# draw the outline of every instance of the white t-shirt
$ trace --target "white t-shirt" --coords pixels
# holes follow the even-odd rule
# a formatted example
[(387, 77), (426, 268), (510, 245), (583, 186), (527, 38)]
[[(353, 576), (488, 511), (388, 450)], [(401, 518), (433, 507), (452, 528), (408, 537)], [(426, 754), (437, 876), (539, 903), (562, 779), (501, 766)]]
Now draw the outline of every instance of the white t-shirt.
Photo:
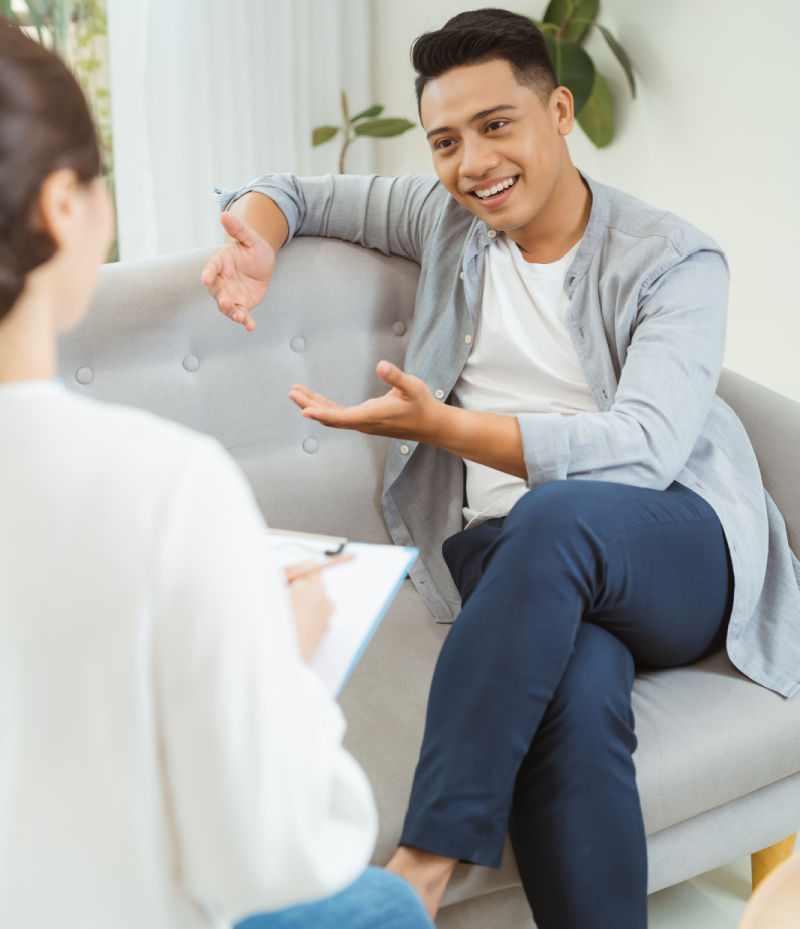
[(355, 878), (369, 860), (376, 836), (376, 811), (365, 775), (341, 745), (344, 723), (341, 712), (299, 656), (285, 585), (270, 557), (260, 513), (243, 476), (216, 442), (139, 411), (88, 401), (45, 381), (0, 386), (0, 926), (23, 929), (62, 925), (84, 929), (189, 929), (226, 926), (248, 914), (330, 894)]
[[(500, 234), (495, 244), (486, 250), (482, 303), (471, 352), (454, 390), (454, 399), (466, 409), (512, 415), (524, 412), (554, 412), (567, 415), (598, 410), (566, 326), (566, 311), (569, 303), (564, 284), (567, 271), (578, 247), (578, 243), (559, 260), (548, 264), (529, 263), (524, 260), (517, 245), (504, 234)], [(528, 488), (523, 479), (466, 460), (466, 495), (465, 520), (484, 519), (505, 515)]]

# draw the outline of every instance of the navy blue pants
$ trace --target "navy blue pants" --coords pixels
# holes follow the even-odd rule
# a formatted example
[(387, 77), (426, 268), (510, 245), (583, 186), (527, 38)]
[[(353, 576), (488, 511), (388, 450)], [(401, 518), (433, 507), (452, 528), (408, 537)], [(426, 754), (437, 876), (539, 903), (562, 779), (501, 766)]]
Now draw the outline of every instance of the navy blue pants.
[(442, 648), (431, 686), (425, 732), (401, 842), (439, 854), (493, 867), (499, 866), (507, 830), (510, 834), (522, 881), (539, 929), (643, 929), (646, 925), (647, 870), (645, 836), (632, 756), (636, 743), (630, 694), (636, 665), (667, 667), (690, 663), (723, 645), (734, 585), (723, 530), (711, 506), (677, 482), (663, 492), (604, 482), (568, 480), (533, 487), (504, 519), (493, 520), (449, 538), (442, 549), (462, 597), (463, 607)]

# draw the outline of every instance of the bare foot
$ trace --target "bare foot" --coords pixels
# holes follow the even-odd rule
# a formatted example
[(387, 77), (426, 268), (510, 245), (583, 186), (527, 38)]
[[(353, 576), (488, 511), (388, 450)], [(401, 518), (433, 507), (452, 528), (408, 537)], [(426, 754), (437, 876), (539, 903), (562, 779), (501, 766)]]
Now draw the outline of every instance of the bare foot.
[(455, 866), (456, 859), (441, 856), (409, 846), (400, 846), (385, 868), (390, 871), (397, 874), (411, 884), (418, 893), (431, 919), (435, 919), (444, 891)]

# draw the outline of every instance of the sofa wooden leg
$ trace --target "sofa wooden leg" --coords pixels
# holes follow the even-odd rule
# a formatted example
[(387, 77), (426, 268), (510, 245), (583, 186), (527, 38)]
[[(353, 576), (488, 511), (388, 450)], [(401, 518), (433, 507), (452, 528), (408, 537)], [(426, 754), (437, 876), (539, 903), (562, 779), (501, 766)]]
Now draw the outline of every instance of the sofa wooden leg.
[(752, 887), (754, 891), (759, 883), (775, 868), (792, 855), (798, 833), (796, 833), (779, 842), (752, 854), (751, 859)]

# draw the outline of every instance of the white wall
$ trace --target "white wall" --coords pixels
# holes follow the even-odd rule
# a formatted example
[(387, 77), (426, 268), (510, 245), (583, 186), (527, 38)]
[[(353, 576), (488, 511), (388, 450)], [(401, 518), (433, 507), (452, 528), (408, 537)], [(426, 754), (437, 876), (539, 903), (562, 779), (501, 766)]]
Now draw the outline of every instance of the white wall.
[[(796, 171), (800, 152), (800, 122), (795, 97), (800, 77), (796, 43), (800, 30), (800, 5), (780, 0), (763, 0), (755, 6), (741, 0), (603, 0), (600, 20), (617, 36), (633, 60), (638, 83), (637, 100), (631, 101), (623, 74), (599, 35), (592, 38), (588, 47), (616, 94), (618, 138), (604, 150), (595, 150), (577, 126), (569, 142), (574, 161), (591, 176), (682, 215), (713, 235), (726, 250), (731, 266), (731, 293), (726, 366), (800, 400), (800, 305), (794, 271), (800, 263), (800, 180)], [(415, 118), (416, 108), (409, 54), (410, 43), (419, 33), (441, 26), (449, 16), (471, 6), (461, 0), (373, 0), (374, 95), (393, 114)], [(377, 145), (378, 170), (387, 175), (432, 169), (421, 129)], [(491, 4), (538, 16), (544, 11), (546, 0), (495, 3)]]

